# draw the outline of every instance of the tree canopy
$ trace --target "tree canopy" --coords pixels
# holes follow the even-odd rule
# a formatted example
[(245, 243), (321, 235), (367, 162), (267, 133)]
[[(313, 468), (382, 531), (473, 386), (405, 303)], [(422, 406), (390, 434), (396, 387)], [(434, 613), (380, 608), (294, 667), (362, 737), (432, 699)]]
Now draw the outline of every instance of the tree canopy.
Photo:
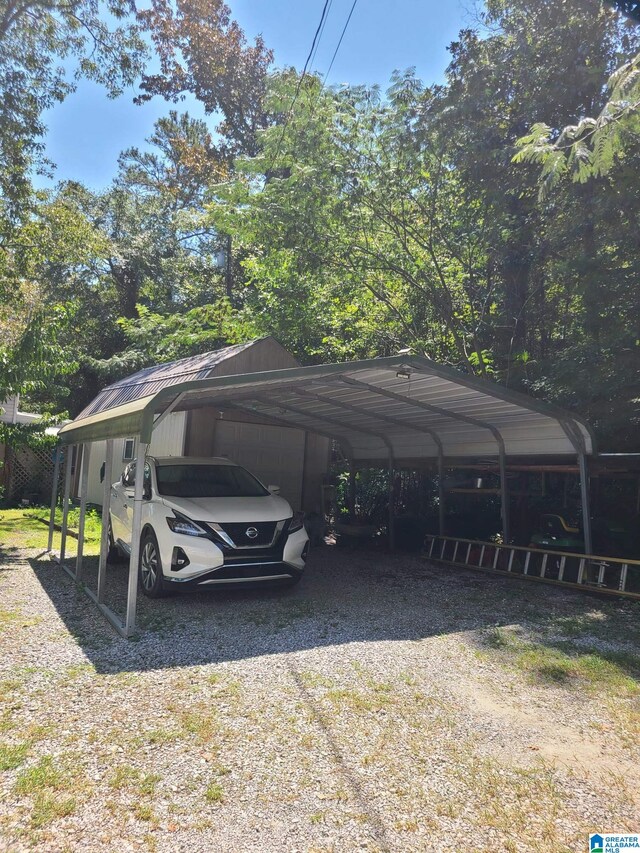
[[(306, 363), (390, 354), (407, 347), (471, 374), (486, 377), (570, 407), (593, 421), (605, 448), (638, 450), (639, 292), (637, 127), (639, 34), (634, 24), (597, 0), (488, 0), (478, 21), (450, 46), (451, 60), (443, 83), (430, 86), (411, 70), (396, 72), (387, 90), (357, 85), (327, 88), (315, 74), (274, 67), (272, 53), (260, 38), (250, 44), (225, 3), (156, 0), (143, 12), (126, 3), (53, 5), (54, 29), (43, 24), (37, 44), (42, 61), (28, 66), (37, 96), (20, 128), (0, 125), (0, 145), (17, 145), (0, 180), (3, 212), (0, 257), (6, 337), (2, 388), (22, 388), (40, 409), (75, 413), (107, 382), (144, 365), (271, 333)], [(215, 126), (169, 108), (144, 148), (122, 151), (114, 184), (95, 194), (74, 181), (37, 195), (29, 187), (29, 171), (40, 157), (42, 108), (65, 95), (72, 83), (56, 75), (64, 37), (79, 60), (79, 72), (94, 76), (114, 94), (123, 83), (141, 74), (142, 100), (160, 96), (175, 104), (188, 91), (201, 101)], [(20, 21), (7, 21), (8, 52), (2, 86), (10, 92), (10, 69), (26, 74), (16, 53)], [(157, 56), (157, 70), (143, 70), (145, 32)], [(89, 34), (97, 19), (100, 52)]]

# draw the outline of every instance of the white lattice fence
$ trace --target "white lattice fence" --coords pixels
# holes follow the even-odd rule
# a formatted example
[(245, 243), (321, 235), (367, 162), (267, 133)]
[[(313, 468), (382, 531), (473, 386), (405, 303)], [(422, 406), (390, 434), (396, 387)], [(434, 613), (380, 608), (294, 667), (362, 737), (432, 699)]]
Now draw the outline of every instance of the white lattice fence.
[(5, 463), (6, 467), (5, 478), (6, 487), (5, 500), (10, 503), (15, 503), (26, 499), (33, 503), (49, 503), (51, 492), (54, 467), (54, 452), (52, 448), (39, 448), (35, 449), (25, 446), (15, 448), (7, 447)]

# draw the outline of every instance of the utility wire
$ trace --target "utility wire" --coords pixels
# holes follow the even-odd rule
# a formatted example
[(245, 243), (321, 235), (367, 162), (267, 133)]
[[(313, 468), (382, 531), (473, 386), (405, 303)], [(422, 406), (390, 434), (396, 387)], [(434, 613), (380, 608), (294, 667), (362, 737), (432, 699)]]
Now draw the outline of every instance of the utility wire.
[(330, 65), (325, 73), (322, 77), (318, 91), (311, 105), (311, 117), (313, 116), (325, 86), (325, 84), (330, 73), (340, 48), (357, 4), (358, 0), (353, 0), (353, 2), (343, 28), (339, 39), (331, 59)]
[(324, 30), (329, 16), (331, 11), (333, 0), (329, 0), (327, 11), (326, 15), (324, 17), (324, 21), (322, 24), (316, 46), (312, 53), (310, 62), (310, 66), (312, 66), (315, 60), (316, 54), (323, 36)]
[(317, 48), (323, 30), (326, 23), (326, 19), (332, 0), (325, 0), (320, 20), (315, 32), (313, 39), (312, 44), (306, 59), (302, 74), (299, 79), (293, 98), (286, 115), (275, 156), (272, 159), (267, 173), (271, 171), (274, 164), (279, 158), (287, 124), (291, 115), (301, 89), (302, 83), (306, 75), (313, 56)]
[(330, 73), (339, 50), (345, 35), (358, 0), (353, 0), (352, 5), (341, 34), (339, 40), (332, 57), (329, 67), (322, 80), (323, 86)]
[[(321, 79), (319, 88), (311, 106), (311, 110), (310, 117), (314, 115), (317, 106), (321, 96), (322, 92), (325, 87), (325, 82), (328, 77), (338, 53), (357, 4), (358, 0), (353, 0), (350, 10), (342, 30), (337, 44), (332, 56), (330, 64), (327, 70)], [(294, 141), (294, 148), (300, 136), (300, 131)], [(329, 5), (330, 10), (331, 4), (334, 0), (330, 0)], [(321, 37), (325, 25), (322, 25)], [(294, 98), (292, 105), (296, 102)], [(279, 147), (278, 154), (281, 151)]]

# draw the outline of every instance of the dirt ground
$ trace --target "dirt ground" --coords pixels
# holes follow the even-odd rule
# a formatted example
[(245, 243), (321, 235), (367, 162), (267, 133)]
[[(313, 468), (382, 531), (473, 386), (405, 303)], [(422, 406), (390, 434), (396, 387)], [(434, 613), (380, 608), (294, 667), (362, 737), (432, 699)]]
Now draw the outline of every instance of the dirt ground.
[[(39, 550), (13, 547), (2, 551), (0, 575), (0, 850), (5, 851), (281, 851), (587, 851), (590, 831), (640, 832), (640, 605), (525, 582), (436, 566), (419, 557), (325, 547), (313, 550), (303, 582), (293, 591), (187, 591), (166, 600), (140, 603), (140, 633), (132, 642), (120, 639), (71, 580)], [(109, 596), (115, 607), (121, 605), (126, 569), (116, 565), (109, 570)], [(92, 557), (86, 581), (95, 582), (95, 561)]]

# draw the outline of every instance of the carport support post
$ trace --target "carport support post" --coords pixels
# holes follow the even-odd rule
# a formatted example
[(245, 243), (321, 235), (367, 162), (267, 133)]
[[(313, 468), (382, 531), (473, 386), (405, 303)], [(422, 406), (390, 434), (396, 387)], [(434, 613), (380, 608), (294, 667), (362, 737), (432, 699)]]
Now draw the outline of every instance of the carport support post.
[(583, 529), (584, 537), (585, 553), (589, 555), (593, 553), (593, 549), (590, 508), (590, 483), (586, 455), (581, 452), (578, 455), (580, 478)]
[(73, 445), (68, 445), (65, 451), (66, 455), (65, 468), (64, 488), (63, 495), (63, 506), (61, 530), (60, 563), (64, 563), (66, 544), (68, 520), (68, 514), (70, 497), (71, 481), (71, 475), (73, 451)]
[(356, 470), (354, 461), (351, 458), (349, 466), (348, 497), (348, 508), (353, 522), (355, 522), (356, 508)]
[(391, 453), (389, 455), (388, 467), (389, 485), (389, 547), (391, 551), (395, 551), (395, 540), (394, 521), (395, 517), (394, 496), (394, 459)]
[(98, 603), (102, 603), (104, 599), (104, 592), (106, 576), (106, 567), (109, 545), (109, 517), (112, 479), (113, 457), (113, 439), (107, 439), (106, 446), (105, 467), (103, 485), (102, 522), (100, 550), (97, 587), (97, 595)]
[(53, 546), (53, 541), (55, 522), (55, 512), (57, 503), (58, 485), (60, 469), (60, 461), (62, 453), (62, 448), (56, 445), (54, 460), (54, 467), (52, 491), (49, 526), (49, 530), (47, 550), (50, 552)]
[(500, 479), (501, 501), (502, 531), (504, 544), (509, 543), (510, 539), (509, 508), (509, 498), (506, 469), (506, 455), (502, 443), (499, 448), (499, 471)]
[(135, 625), (138, 579), (138, 569), (140, 554), (140, 544), (144, 479), (144, 470), (148, 443), (139, 442), (137, 454), (134, 496), (134, 506), (132, 524), (132, 534), (126, 612), (124, 631), (126, 637), (131, 636), (135, 629)]
[(440, 536), (445, 536), (445, 499), (444, 476), (444, 457), (442, 447), (440, 444), (438, 455), (438, 489), (439, 511), (439, 532)]
[(75, 576), (77, 581), (81, 581), (82, 573), (85, 521), (87, 500), (89, 467), (90, 445), (86, 443), (82, 445), (82, 468), (80, 486), (80, 505), (79, 516), (78, 539)]
[(577, 455), (580, 477), (582, 519), (585, 553), (592, 554), (593, 550), (590, 499), (590, 482), (587, 461), (585, 441), (582, 433), (575, 423), (570, 421), (558, 421), (573, 445)]

